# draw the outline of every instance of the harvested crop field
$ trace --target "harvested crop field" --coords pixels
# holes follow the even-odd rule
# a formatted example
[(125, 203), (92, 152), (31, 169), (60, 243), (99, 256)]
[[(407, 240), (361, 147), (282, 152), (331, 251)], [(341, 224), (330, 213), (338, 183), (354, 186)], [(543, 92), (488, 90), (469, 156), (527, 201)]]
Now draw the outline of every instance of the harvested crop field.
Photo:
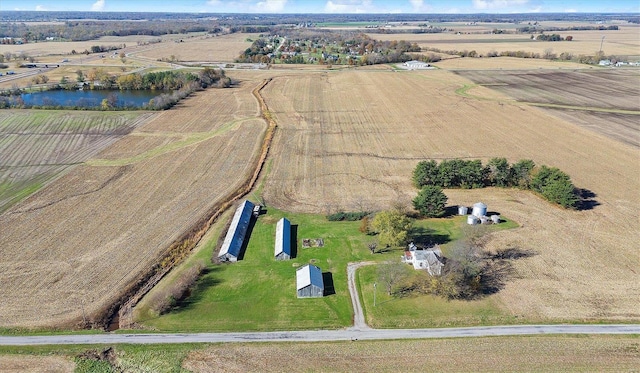
[(198, 93), (171, 110), (160, 113), (138, 129), (135, 136), (167, 136), (167, 142), (148, 142), (135, 152), (129, 152), (116, 143), (113, 150), (107, 149), (86, 165), (79, 166), (39, 192), (0, 215), (3, 233), (0, 237), (0, 294), (4, 300), (0, 306), (0, 327), (38, 327), (82, 322), (84, 312), (90, 322), (123, 295), (130, 285), (149, 271), (171, 244), (182, 239), (187, 232), (200, 229), (198, 225), (222, 202), (245, 183), (256, 167), (266, 125), (258, 116), (258, 105), (250, 92), (260, 81), (246, 81), (240, 87), (229, 89), (212, 89)]
[[(466, 33), (458, 34), (454, 32), (445, 33), (423, 34), (368, 34), (371, 38), (379, 40), (404, 40), (417, 43), (422, 49), (435, 48), (445, 51), (469, 51), (474, 50), (480, 55), (486, 55), (490, 52), (521, 51), (535, 53), (543, 55), (547, 49), (551, 49), (555, 54), (568, 53), (575, 55), (592, 55), (600, 50), (601, 42), (603, 52), (607, 55), (627, 56), (640, 57), (640, 26), (631, 24), (619, 25), (619, 30), (611, 30), (601, 31), (597, 30), (546, 32), (547, 34), (556, 33), (563, 37), (572, 36), (573, 41), (546, 41), (530, 40), (530, 34), (510, 34)], [(606, 36), (603, 43), (602, 36)]]
[(569, 61), (555, 61), (539, 59), (508, 57), (478, 58), (464, 58), (447, 56), (444, 60), (432, 64), (440, 69), (453, 70), (478, 69), (491, 70), (495, 71), (500, 69), (509, 70), (556, 69), (586, 69), (587, 65)]
[[(553, 114), (589, 129), (631, 145), (638, 146), (640, 139), (640, 126), (638, 122), (640, 118), (640, 69), (606, 69), (588, 70), (584, 69), (573, 71), (534, 70), (526, 71), (458, 71), (457, 73), (475, 82), (518, 101), (546, 105)], [(467, 93), (474, 95), (474, 88)]]
[(251, 46), (252, 42), (246, 39), (256, 39), (257, 34), (251, 34), (236, 33), (219, 36), (208, 35), (195, 38), (185, 39), (181, 42), (177, 41), (152, 45), (139, 52), (133, 53), (134, 56), (143, 57), (153, 59), (169, 58), (173, 55), (178, 61), (189, 62), (232, 62), (246, 49)]
[(99, 113), (93, 112), (28, 110), (2, 110), (0, 114), (0, 189), (0, 213), (10, 206), (63, 172), (85, 161), (127, 134), (149, 118), (153, 114), (140, 112), (127, 113), (123, 112)]
[[(240, 344), (212, 346), (202, 350), (191, 352), (183, 363), (183, 367), (191, 371), (200, 373), (213, 372), (281, 372), (285, 371), (378, 372), (469, 372), (482, 371), (503, 372), (526, 371), (633, 371), (640, 363), (638, 337), (596, 336), (583, 337), (567, 336), (537, 336), (533, 337), (507, 337), (473, 338), (409, 341), (367, 341), (299, 344)], [(417, 356), (413, 356), (409, 351), (419, 351)]]
[(598, 108), (616, 110), (640, 111), (638, 99), (640, 95), (640, 69), (601, 69), (591, 70), (583, 69), (572, 71), (545, 70), (541, 71), (462, 71), (457, 73), (481, 85), (486, 85), (519, 101), (524, 102), (575, 106), (589, 108)]
[(560, 168), (569, 174), (576, 185), (595, 194), (591, 209), (580, 211), (561, 210), (526, 192), (494, 189), (467, 191), (447, 191), (450, 204), (472, 203), (481, 200), (525, 226), (513, 231), (496, 233), (488, 248), (495, 249), (516, 245), (522, 249), (537, 252), (536, 256), (518, 261), (515, 281), (509, 282), (506, 289), (498, 294), (504, 307), (515, 315), (541, 320), (638, 320), (637, 300), (640, 295), (640, 283), (636, 269), (639, 263), (636, 243), (640, 240), (635, 209), (640, 203), (639, 187), (640, 151), (636, 148), (587, 130), (536, 107), (458, 96), (454, 91), (473, 82), (447, 71), (395, 72), (357, 70), (276, 77), (263, 93), (278, 122), (264, 193), (267, 203), (283, 209), (319, 213), (383, 209), (400, 202), (408, 205), (416, 193), (410, 182), (412, 170), (420, 159), (470, 158), (487, 160), (493, 157), (505, 157), (511, 161), (530, 158), (537, 163)]
[(75, 363), (69, 358), (58, 356), (40, 356), (18, 355), (0, 355), (0, 372), (5, 373), (15, 372), (26, 373), (32, 372), (35, 373), (71, 373), (75, 371)]

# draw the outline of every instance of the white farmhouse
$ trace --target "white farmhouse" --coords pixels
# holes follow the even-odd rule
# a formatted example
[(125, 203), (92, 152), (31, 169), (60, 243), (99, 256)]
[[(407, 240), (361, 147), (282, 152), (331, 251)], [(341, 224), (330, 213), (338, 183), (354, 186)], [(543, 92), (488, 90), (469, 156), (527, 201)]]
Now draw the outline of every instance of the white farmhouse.
[(412, 242), (402, 258), (402, 262), (410, 264), (417, 270), (426, 270), (432, 276), (441, 276), (443, 264), (440, 260), (442, 254), (439, 248), (437, 248), (430, 250), (419, 250)]

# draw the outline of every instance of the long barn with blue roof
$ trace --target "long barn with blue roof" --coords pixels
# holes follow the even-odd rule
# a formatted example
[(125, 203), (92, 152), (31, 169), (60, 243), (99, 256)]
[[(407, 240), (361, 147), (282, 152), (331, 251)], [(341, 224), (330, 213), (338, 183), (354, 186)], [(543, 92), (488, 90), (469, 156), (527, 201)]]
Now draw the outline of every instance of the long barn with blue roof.
[(276, 260), (287, 260), (291, 259), (292, 253), (291, 230), (291, 224), (289, 220), (285, 218), (281, 218), (278, 222), (276, 226), (275, 247), (274, 256)]
[(226, 235), (218, 256), (219, 261), (223, 261), (236, 262), (238, 259), (252, 218), (255, 205), (246, 199), (236, 210), (229, 228)]

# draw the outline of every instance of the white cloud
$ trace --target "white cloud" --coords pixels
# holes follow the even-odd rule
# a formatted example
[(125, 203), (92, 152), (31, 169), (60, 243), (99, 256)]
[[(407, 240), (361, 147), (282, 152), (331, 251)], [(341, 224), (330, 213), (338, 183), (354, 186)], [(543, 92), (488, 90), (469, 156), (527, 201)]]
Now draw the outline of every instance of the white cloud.
[(428, 12), (432, 11), (432, 7), (427, 4), (425, 4), (424, 0), (409, 0), (413, 12)]
[(44, 6), (40, 5), (36, 5), (35, 10), (38, 11), (47, 11), (47, 10)]
[(331, 13), (376, 13), (376, 9), (373, 5), (371, 0), (329, 0), (325, 5), (324, 12)]
[(473, 0), (473, 5), (475, 9), (485, 10), (486, 9), (500, 9), (504, 10), (504, 9), (509, 7), (526, 5), (530, 0)]
[(575, 13), (578, 11), (575, 9), (565, 9), (564, 12), (569, 13)]
[(107, 0), (98, 0), (92, 5), (91, 10), (92, 11), (100, 11), (104, 10), (105, 6), (105, 1)]
[(255, 11), (260, 12), (269, 12), (276, 13), (281, 12), (286, 9), (287, 0), (267, 0), (263, 1), (259, 1), (255, 6)]

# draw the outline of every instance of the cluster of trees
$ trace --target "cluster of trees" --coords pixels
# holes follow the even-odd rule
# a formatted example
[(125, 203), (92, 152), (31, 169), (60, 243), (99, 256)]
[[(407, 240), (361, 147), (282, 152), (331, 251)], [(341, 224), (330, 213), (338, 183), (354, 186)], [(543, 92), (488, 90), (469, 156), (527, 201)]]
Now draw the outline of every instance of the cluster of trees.
[(35, 76), (31, 79), (31, 80), (33, 84), (46, 84), (49, 80), (48, 76), (47, 76), (43, 74), (39, 74)]
[[(91, 46), (90, 51), (90, 53), (102, 53), (110, 51), (115, 50), (126, 48), (125, 44), (118, 46), (112, 45), (108, 46), (102, 45), (97, 45)], [(72, 54), (74, 54), (73, 51)]]
[[(106, 21), (72, 20), (62, 23), (38, 23), (0, 22), (0, 35), (15, 38), (20, 38), (22, 42), (26, 43), (43, 41), (48, 37), (53, 37), (59, 40), (82, 41), (94, 40), (106, 36), (118, 36), (141, 35), (157, 36), (182, 33), (199, 32), (220, 33), (224, 29), (217, 23), (210, 20), (159, 20), (144, 22), (125, 20), (104, 22)], [(95, 14), (91, 14), (87, 18), (95, 18)]]
[[(232, 83), (231, 79), (227, 77), (222, 69), (205, 68), (196, 73), (179, 71), (163, 71), (144, 74), (134, 73), (121, 76), (117, 78), (100, 68), (94, 68), (86, 72), (76, 70), (76, 81), (84, 84), (84, 89), (102, 89), (106, 90), (117, 88), (121, 90), (159, 90), (172, 91), (160, 95), (149, 101), (145, 108), (155, 110), (168, 109), (197, 90), (205, 89), (209, 87), (224, 88), (230, 87)], [(23, 91), (17, 89), (4, 92), (5, 96), (0, 97), (0, 108), (23, 107), (25, 102), (18, 96)], [(77, 83), (65, 76), (51, 88), (73, 90), (77, 89)], [(117, 108), (117, 96), (114, 94), (103, 100), (101, 104), (101, 110), (112, 110)], [(48, 78), (44, 75), (38, 75), (31, 79), (34, 84), (44, 84), (48, 82)]]
[[(351, 64), (367, 65), (387, 63), (404, 62), (418, 57), (410, 53), (420, 52), (421, 48), (415, 43), (411, 43), (403, 40), (383, 41), (373, 39), (366, 34), (347, 31), (336, 31), (301, 29), (278, 29), (273, 30), (272, 35), (259, 38), (237, 58), (235, 62), (272, 63), (275, 57), (284, 63), (303, 63), (308, 62), (322, 64)], [(281, 41), (280, 35), (287, 36), (280, 50), (274, 51)], [(299, 53), (305, 53), (312, 57), (305, 60)]]
[(378, 28), (374, 28), (366, 31), (369, 33), (386, 34), (404, 34), (408, 33), (417, 34), (428, 34), (443, 33), (451, 30), (447, 28), (433, 27), (426, 25), (420, 25), (419, 24), (420, 28), (416, 28), (408, 29), (404, 28), (400, 29), (395, 29), (383, 27)]
[[(523, 58), (546, 59), (554, 60), (557, 59), (568, 61), (573, 61), (585, 64), (598, 64), (599, 61), (603, 59), (618, 60), (618, 57), (613, 55), (607, 56), (601, 51), (597, 52), (593, 55), (578, 55), (568, 52), (563, 52), (558, 55), (547, 50), (542, 54), (535, 52), (519, 50), (515, 51), (501, 51), (499, 52), (494, 50), (487, 53), (485, 57), (508, 57)], [(433, 52), (451, 55), (456, 55), (462, 57), (484, 57), (473, 50), (465, 50), (461, 51), (455, 50), (443, 50), (438, 48), (426, 47), (425, 50)], [(431, 55), (437, 59), (431, 60), (425, 57), (413, 56), (417, 59), (427, 62), (435, 62), (441, 59), (439, 56)], [(567, 36), (565, 40), (573, 40), (573, 37)]]
[(134, 73), (119, 76), (116, 80), (117, 88), (121, 90), (145, 90), (149, 89), (154, 90), (177, 90), (181, 89), (190, 83), (199, 79), (195, 74), (178, 71), (168, 70), (170, 71), (164, 71), (152, 72), (144, 74)]
[(263, 38), (259, 38), (254, 40), (251, 46), (244, 51), (239, 57), (235, 59), (235, 62), (246, 63), (271, 63), (271, 58), (269, 55), (273, 52), (274, 48), (272, 44), (268, 44), (267, 39)]
[[(484, 247), (488, 241), (487, 227), (482, 225), (472, 226), (464, 224), (462, 228), (462, 237), (451, 245), (446, 256), (440, 258), (444, 265), (440, 276), (431, 276), (425, 271), (416, 272), (411, 270), (409, 266), (399, 261), (387, 261), (377, 265), (377, 280), (385, 286), (388, 295), (400, 296), (406, 294), (428, 294), (441, 297), (450, 300), (456, 299), (473, 300), (497, 292), (502, 288), (512, 272), (512, 261), (534, 255), (534, 253), (514, 247), (503, 249), (491, 254), (484, 251)], [(369, 244), (369, 248), (375, 248), (375, 244)]]
[(562, 31), (575, 31), (598, 30), (619, 30), (619, 27), (616, 25), (604, 26), (606, 25), (590, 26), (585, 25), (581, 26), (559, 27), (544, 27), (538, 26), (532, 25), (534, 26), (526, 26), (517, 28), (517, 33), (541, 33), (547, 31), (551, 32)]
[(486, 227), (464, 225), (461, 239), (455, 242), (449, 251), (447, 257), (443, 258), (445, 265), (440, 276), (425, 276), (414, 277), (413, 283), (407, 284), (406, 290), (424, 294), (430, 294), (443, 297), (447, 299), (474, 299), (493, 292), (505, 281), (504, 274), (496, 270), (496, 263), (490, 258), (483, 254), (483, 247), (486, 242)]
[[(543, 41), (563, 41), (566, 39), (561, 36), (562, 35), (557, 34), (553, 33), (555, 34), (541, 34), (536, 37), (536, 40)], [(566, 40), (568, 40), (569, 41), (573, 40), (573, 37), (569, 36), (568, 35)]]
[[(493, 158), (484, 166), (480, 160), (444, 160), (439, 163), (433, 160), (419, 162), (413, 172), (412, 180), (416, 187), (422, 189), (426, 187), (455, 188), (480, 188), (488, 186), (507, 187), (516, 187), (535, 191), (551, 202), (558, 204), (566, 208), (579, 208), (580, 199), (579, 192), (574, 186), (567, 174), (556, 168), (544, 166), (537, 167), (532, 160), (521, 160), (511, 165), (505, 158)], [(435, 193), (431, 188), (428, 195)]]

